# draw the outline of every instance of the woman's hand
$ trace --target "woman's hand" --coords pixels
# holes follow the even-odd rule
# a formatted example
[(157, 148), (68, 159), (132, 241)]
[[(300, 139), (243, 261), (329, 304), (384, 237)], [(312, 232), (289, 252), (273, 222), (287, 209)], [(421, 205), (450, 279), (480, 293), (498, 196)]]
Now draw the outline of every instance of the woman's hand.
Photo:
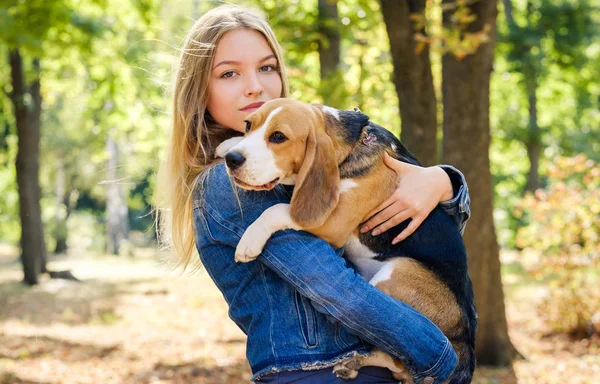
[(415, 231), (439, 202), (453, 199), (453, 189), (450, 179), (445, 171), (441, 168), (436, 166), (430, 167), (421, 167), (402, 162), (393, 158), (386, 153), (384, 160), (386, 165), (397, 173), (400, 179), (397, 189), (392, 195), (369, 214), (370, 219), (363, 224), (361, 232), (367, 232), (374, 228), (372, 235), (376, 236), (410, 218), (412, 219), (408, 226), (393, 240), (392, 245), (402, 241)]

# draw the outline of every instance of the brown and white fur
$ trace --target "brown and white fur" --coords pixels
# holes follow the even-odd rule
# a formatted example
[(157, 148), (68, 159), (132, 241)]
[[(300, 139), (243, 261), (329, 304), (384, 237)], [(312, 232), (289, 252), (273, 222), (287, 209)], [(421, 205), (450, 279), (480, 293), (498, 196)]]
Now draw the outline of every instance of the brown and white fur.
[[(448, 383), (469, 383), (474, 367), (473, 349), (476, 320), (471, 284), (467, 272), (464, 245), (456, 226), (448, 216), (438, 208), (432, 212), (437, 218), (426, 220), (416, 232), (398, 245), (391, 245), (391, 239), (406, 226), (406, 222), (377, 237), (359, 233), (358, 228), (367, 218), (368, 214), (391, 195), (397, 186), (399, 176), (382, 162), (384, 151), (403, 161), (418, 163), (398, 139), (381, 127), (369, 122), (367, 116), (359, 112), (341, 111), (324, 106), (306, 104), (290, 99), (278, 99), (269, 102), (247, 117), (247, 132), (244, 138), (236, 138), (223, 142), (217, 149), (216, 155), (226, 159), (228, 171), (237, 185), (247, 190), (270, 190), (280, 183), (295, 185), (290, 204), (277, 204), (266, 210), (246, 231), (235, 250), (235, 261), (249, 262), (257, 257), (272, 234), (283, 229), (305, 230), (325, 240), (335, 248), (345, 246), (345, 254), (357, 267), (362, 276), (379, 289), (420, 311), (438, 326), (451, 341), (459, 357), (459, 365)], [(334, 368), (341, 377), (352, 378), (361, 366), (374, 365), (387, 367), (404, 383), (412, 383), (412, 376), (402, 363), (377, 349), (371, 356), (347, 361)], [(419, 247), (419, 231), (443, 234), (433, 248), (441, 253), (431, 252), (432, 247)], [(448, 263), (453, 264), (457, 271), (449, 271)]]

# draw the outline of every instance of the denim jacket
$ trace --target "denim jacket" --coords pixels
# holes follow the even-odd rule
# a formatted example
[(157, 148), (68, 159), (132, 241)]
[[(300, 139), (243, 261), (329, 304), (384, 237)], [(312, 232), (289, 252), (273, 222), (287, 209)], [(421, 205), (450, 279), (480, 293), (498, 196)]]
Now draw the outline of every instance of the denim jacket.
[[(368, 354), (374, 345), (402, 361), (412, 373), (417, 384), (427, 377), (431, 383), (441, 383), (451, 374), (457, 362), (457, 356), (445, 335), (425, 317), (407, 305), (385, 294), (369, 284), (341, 257), (343, 250), (335, 250), (324, 241), (304, 231), (284, 230), (274, 234), (257, 260), (247, 263), (235, 263), (234, 258), (235, 248), (246, 228), (267, 208), (278, 203), (289, 203), (293, 189), (279, 186), (268, 192), (244, 191), (234, 186), (227, 175), (224, 163), (208, 167), (200, 176), (193, 203), (196, 245), (203, 265), (223, 295), (229, 307), (229, 316), (247, 336), (247, 357), (253, 373), (252, 380), (269, 373), (290, 370), (307, 370), (331, 367), (342, 360), (352, 356)], [(462, 228), (469, 214), (467, 186), (461, 173), (450, 167), (446, 167), (457, 193), (454, 199), (442, 204)]]

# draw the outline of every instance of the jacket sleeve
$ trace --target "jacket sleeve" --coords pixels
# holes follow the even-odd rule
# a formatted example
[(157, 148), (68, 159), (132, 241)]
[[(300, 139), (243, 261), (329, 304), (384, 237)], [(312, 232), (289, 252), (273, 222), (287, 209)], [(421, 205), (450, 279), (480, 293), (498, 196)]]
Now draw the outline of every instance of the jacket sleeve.
[[(254, 262), (262, 262), (316, 304), (314, 308), (338, 320), (351, 332), (399, 359), (411, 370), (416, 381), (427, 376), (436, 377), (441, 382), (451, 374), (457, 362), (457, 357), (448, 339), (431, 321), (411, 307), (385, 294), (369, 284), (344, 262), (326, 242), (306, 232), (288, 230), (275, 233), (267, 243), (261, 255)], [(231, 262), (234, 263), (234, 250), (246, 228), (269, 206), (281, 202), (276, 196), (277, 192), (253, 192), (235, 191), (228, 178), (221, 176), (218, 168), (203, 180), (202, 194), (194, 214), (202, 214), (208, 226), (218, 228), (211, 236), (214, 241), (231, 247)]]
[(470, 216), (470, 196), (468, 186), (464, 175), (455, 167), (448, 165), (439, 165), (449, 176), (452, 184), (454, 197), (450, 200), (442, 202), (439, 205), (445, 212), (451, 216), (457, 225), (461, 234), (463, 234), (468, 220)]

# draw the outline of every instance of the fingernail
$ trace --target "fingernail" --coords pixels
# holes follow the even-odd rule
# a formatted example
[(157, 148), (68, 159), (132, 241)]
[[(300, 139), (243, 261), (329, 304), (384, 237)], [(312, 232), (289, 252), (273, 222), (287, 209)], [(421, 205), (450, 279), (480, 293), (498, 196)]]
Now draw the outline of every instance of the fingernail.
[(400, 239), (396, 238), (392, 240), (392, 245), (394, 245), (398, 243), (399, 241), (400, 243)]
[(360, 233), (364, 233), (368, 232), (369, 228), (368, 226), (363, 226), (364, 227), (361, 227), (360, 231), (362, 232)]
[(376, 229), (372, 232), (372, 236), (376, 236), (380, 234), (382, 232), (378, 229)]

